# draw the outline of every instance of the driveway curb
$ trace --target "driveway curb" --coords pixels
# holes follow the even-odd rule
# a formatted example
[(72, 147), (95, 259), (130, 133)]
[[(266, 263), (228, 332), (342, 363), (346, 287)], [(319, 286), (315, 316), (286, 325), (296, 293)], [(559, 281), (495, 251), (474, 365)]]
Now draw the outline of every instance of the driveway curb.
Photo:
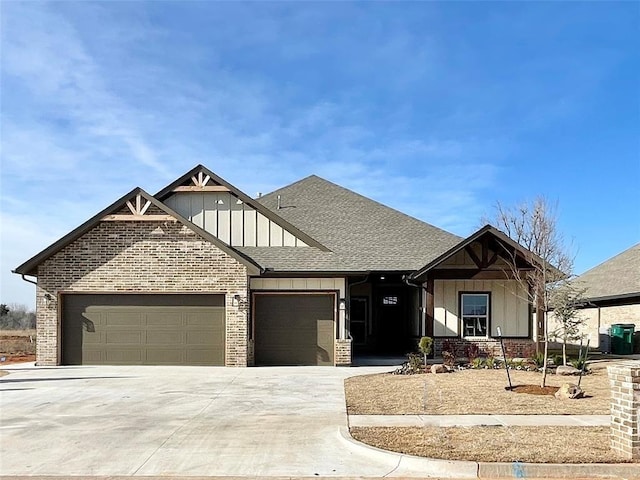
[(354, 439), (346, 427), (341, 427), (340, 432), (341, 439), (362, 451), (378, 458), (383, 457), (396, 459), (398, 467), (386, 476), (393, 477), (409, 477), (413, 475), (424, 477), (457, 478), (603, 478), (640, 479), (640, 464), (636, 463), (610, 464), (555, 464), (533, 463), (495, 463), (434, 459), (392, 452), (371, 446)]
[(363, 453), (378, 459), (383, 459), (396, 462), (397, 466), (390, 472), (385, 475), (385, 477), (410, 477), (412, 476), (420, 478), (430, 477), (447, 478), (478, 478), (478, 463), (469, 461), (458, 461), (427, 458), (393, 452), (368, 445), (354, 439), (351, 435), (347, 427), (341, 427), (339, 432), (341, 439), (351, 447), (356, 449)]

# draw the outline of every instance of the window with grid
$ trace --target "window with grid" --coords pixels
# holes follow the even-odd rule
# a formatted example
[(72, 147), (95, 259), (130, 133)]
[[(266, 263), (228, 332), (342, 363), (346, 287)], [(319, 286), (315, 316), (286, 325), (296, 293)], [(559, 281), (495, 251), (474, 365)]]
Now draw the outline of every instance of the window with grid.
[(466, 293), (461, 295), (461, 306), (462, 316), (463, 336), (470, 337), (487, 336), (489, 308), (490, 297), (488, 293)]

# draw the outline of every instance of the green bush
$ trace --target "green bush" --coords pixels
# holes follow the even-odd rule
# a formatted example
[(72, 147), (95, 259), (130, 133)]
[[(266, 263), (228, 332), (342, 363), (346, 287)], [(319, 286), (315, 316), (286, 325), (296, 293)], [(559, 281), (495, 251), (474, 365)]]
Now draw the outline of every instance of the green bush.
[(485, 361), (481, 358), (476, 358), (471, 362), (472, 368), (476, 369), (480, 369), (484, 367), (485, 365)]

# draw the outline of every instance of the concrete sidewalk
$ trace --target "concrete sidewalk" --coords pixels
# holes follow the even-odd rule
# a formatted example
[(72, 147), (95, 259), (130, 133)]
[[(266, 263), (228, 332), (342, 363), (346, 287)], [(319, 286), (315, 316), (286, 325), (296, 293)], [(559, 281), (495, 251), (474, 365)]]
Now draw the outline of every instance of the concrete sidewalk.
[(422, 427), (426, 426), (441, 427), (450, 427), (461, 426), (465, 427), (478, 426), (608, 426), (610, 422), (610, 415), (349, 415), (349, 427)]

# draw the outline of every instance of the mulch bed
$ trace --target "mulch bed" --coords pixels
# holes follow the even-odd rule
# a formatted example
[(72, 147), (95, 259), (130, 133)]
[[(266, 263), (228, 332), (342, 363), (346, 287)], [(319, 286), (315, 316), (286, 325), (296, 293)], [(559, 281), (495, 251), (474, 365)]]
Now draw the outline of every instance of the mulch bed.
[(516, 385), (511, 388), (510, 391), (516, 393), (522, 393), (536, 395), (554, 395), (559, 389), (559, 387), (551, 386), (542, 387), (538, 385)]

